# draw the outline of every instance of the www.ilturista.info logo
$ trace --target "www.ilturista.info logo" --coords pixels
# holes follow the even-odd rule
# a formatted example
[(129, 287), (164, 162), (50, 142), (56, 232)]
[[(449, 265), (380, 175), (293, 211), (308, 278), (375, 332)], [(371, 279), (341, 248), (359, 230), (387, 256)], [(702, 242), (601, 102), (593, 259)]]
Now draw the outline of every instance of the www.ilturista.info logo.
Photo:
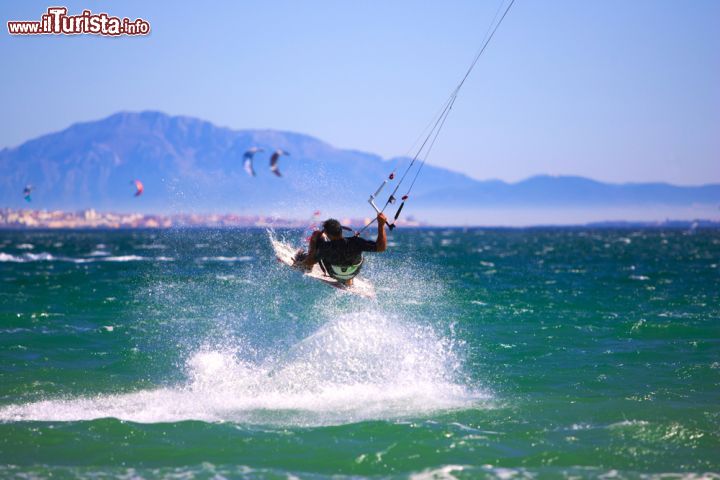
[(113, 36), (128, 35), (147, 35), (150, 31), (150, 23), (140, 18), (132, 21), (128, 18), (122, 18), (111, 16), (105, 13), (94, 14), (89, 10), (83, 10), (82, 14), (67, 16), (67, 7), (50, 7), (42, 16), (40, 21), (7, 21), (8, 32), (13, 35), (64, 34), (68, 35), (89, 34)]

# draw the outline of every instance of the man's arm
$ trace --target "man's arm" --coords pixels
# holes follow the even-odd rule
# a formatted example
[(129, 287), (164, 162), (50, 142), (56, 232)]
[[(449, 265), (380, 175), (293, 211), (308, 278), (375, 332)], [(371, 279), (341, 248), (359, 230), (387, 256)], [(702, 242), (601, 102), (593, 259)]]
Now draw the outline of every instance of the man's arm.
[(384, 252), (387, 247), (387, 241), (385, 227), (387, 220), (386, 216), (382, 212), (377, 217), (378, 229), (378, 233), (376, 243), (377, 247), (376, 252)]
[(316, 257), (317, 249), (317, 245), (318, 239), (322, 236), (323, 232), (321, 231), (314, 231), (310, 239), (309, 244), (309, 249), (308, 254), (303, 262), (306, 269), (312, 269), (313, 265), (317, 262)]

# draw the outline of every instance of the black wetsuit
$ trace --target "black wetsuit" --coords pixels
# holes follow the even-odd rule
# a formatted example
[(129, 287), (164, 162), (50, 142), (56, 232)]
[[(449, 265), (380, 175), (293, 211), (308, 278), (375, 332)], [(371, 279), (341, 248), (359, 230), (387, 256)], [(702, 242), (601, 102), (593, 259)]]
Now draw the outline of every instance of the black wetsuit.
[(375, 241), (367, 240), (360, 237), (349, 237), (336, 240), (324, 240), (320, 239), (317, 243), (316, 260), (324, 262), (328, 264), (341, 266), (356, 265), (362, 261), (362, 252), (377, 252), (377, 245)]
[(337, 272), (333, 272), (332, 266), (341, 267), (358, 266), (349, 276), (356, 276), (360, 269), (359, 266), (362, 262), (362, 252), (377, 252), (377, 245), (375, 241), (367, 240), (360, 237), (348, 237), (343, 239), (331, 240), (326, 240), (318, 239), (316, 247), (316, 259), (320, 264), (324, 271), (331, 276), (338, 278)]

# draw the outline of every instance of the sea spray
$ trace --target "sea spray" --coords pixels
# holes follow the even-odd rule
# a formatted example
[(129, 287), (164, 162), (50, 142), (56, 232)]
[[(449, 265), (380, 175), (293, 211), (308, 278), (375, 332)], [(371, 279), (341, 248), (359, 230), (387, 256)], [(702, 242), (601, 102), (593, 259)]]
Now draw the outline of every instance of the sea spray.
[(399, 320), (372, 313), (357, 313), (340, 316), (324, 325), (281, 357), (268, 357), (258, 364), (243, 358), (245, 350), (240, 346), (233, 350), (225, 346), (216, 348), (207, 346), (189, 356), (185, 364), (185, 381), (172, 387), (118, 394), (43, 401), (0, 408), (0, 420), (36, 420), (51, 421), (86, 420), (108, 417), (144, 423), (193, 420), (290, 425), (316, 425), (343, 424), (372, 419), (389, 419), (421, 416), (439, 411), (480, 405), (489, 398), (487, 394), (454, 381), (457, 361), (448, 341), (437, 336), (431, 328), (406, 324)]

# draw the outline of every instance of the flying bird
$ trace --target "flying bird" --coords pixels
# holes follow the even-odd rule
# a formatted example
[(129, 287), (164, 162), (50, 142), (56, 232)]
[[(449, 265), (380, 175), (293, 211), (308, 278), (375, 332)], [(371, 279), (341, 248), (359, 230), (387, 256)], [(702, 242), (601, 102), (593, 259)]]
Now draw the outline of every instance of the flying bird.
[(144, 190), (144, 188), (143, 183), (139, 180), (134, 180), (130, 182), (130, 183), (134, 185), (136, 189), (135, 195), (133, 196), (138, 197), (143, 194)]
[(24, 189), (23, 192), (24, 199), (28, 202), (31, 202), (31, 193), (33, 189), (33, 185), (27, 184)]
[(257, 176), (253, 168), (253, 159), (255, 154), (259, 152), (263, 152), (264, 149), (257, 147), (252, 147), (246, 151), (243, 156), (243, 166), (248, 175), (253, 176)]
[(270, 168), (273, 173), (279, 177), (283, 177), (282, 176), (279, 170), (278, 163), (280, 156), (285, 155), (289, 156), (290, 154), (281, 149), (277, 149), (272, 155), (270, 161)]

